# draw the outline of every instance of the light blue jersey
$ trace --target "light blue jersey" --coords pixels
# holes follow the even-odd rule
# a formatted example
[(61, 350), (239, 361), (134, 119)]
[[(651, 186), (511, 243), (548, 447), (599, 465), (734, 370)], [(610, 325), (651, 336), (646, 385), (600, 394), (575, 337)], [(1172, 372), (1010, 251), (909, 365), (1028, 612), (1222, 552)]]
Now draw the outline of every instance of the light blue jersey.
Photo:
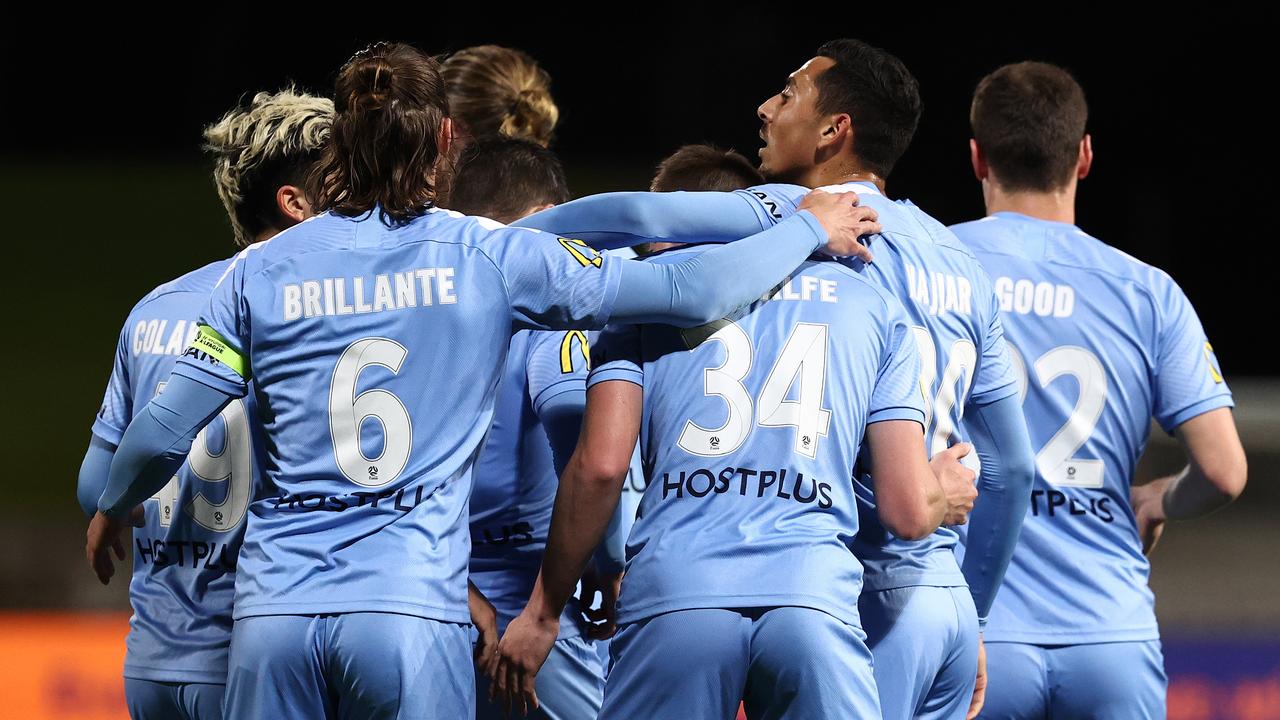
[(1129, 499), (1131, 478), (1145, 446), (1152, 416), (1168, 433), (1192, 417), (1234, 404), (1196, 313), (1171, 277), (1106, 245), (1073, 226), (1008, 213), (951, 228), (988, 268), (1001, 304), (1007, 336), (1012, 347), (1032, 443), (1037, 450), (1035, 487), (1021, 538), (992, 613), (985, 638), (992, 642), (1067, 644), (1155, 640), (1158, 636), (1148, 572)]
[[(133, 569), (129, 597), (134, 610), (128, 638), (124, 677), (159, 682), (225, 684), (237, 559), (245, 529), (246, 514), (252, 499), (265, 496), (254, 449), (262, 444), (253, 420), (257, 416), (252, 396), (232, 402), (196, 439), (190, 455), (170, 483), (144, 504), (146, 525), (133, 531)], [(134, 413), (160, 391), (180, 355), (190, 346), (198, 318), (219, 278), (231, 264), (220, 260), (156, 288), (133, 308), (121, 333), (110, 382), (92, 432), (112, 446), (118, 445)]]
[[(722, 321), (686, 332), (660, 325), (614, 326), (601, 335), (589, 384), (622, 379), (645, 387), (640, 443), (648, 484), (627, 546), (628, 564), (618, 608), (619, 623), (632, 623), (680, 609), (794, 606), (816, 609), (856, 627), (859, 616), (854, 602), (862, 585), (862, 568), (851, 549), (859, 518), (851, 477), (866, 424), (886, 420), (923, 420), (919, 357), (909, 323), (898, 301), (837, 262), (808, 262), (766, 298)], [(672, 262), (706, 249), (694, 247), (668, 251), (653, 261)]]
[(620, 266), (578, 243), (440, 210), (432, 210), (402, 226), (390, 228), (374, 216), (319, 215), (241, 253), (213, 294), (194, 348), (174, 372), (240, 396), (252, 376), (268, 439), (265, 471), (279, 493), (252, 503), (236, 591), (236, 616), (373, 612), (395, 613), (467, 624), (466, 581), (471, 548), (467, 519), (473, 465), (492, 422), (495, 397), (513, 328), (598, 327), (608, 318), (619, 284)]
[[(519, 614), (529, 600), (543, 558), (558, 482), (550, 441), (539, 417), (545, 405), (556, 397), (568, 393), (584, 394), (589, 358), (589, 343), (585, 332), (520, 331), (512, 337), (505, 372), (498, 386), (493, 425), (475, 467), (470, 519), (471, 543), (470, 578), (496, 608), (500, 630)], [(575, 601), (571, 601), (563, 613), (560, 629), (561, 640), (582, 634)]]
[[(869, 183), (849, 183), (822, 189), (830, 191), (855, 190), (861, 204), (876, 210), (884, 231), (870, 243), (876, 261), (868, 265), (853, 261), (863, 276), (896, 297), (905, 308), (923, 361), (920, 383), (928, 394), (926, 448), (931, 456), (958, 442), (970, 441), (962, 419), (967, 405), (988, 403), (1015, 394), (1016, 385), (991, 282), (973, 255), (942, 225), (908, 201), (890, 201)], [(959, 538), (954, 528), (942, 527), (923, 541), (900, 541), (883, 527), (876, 512), (872, 478), (864, 476), (859, 484), (860, 525), (855, 551), (866, 567), (865, 586), (868, 590), (886, 590), (914, 585), (955, 586), (966, 584), (953, 552)], [(762, 222), (775, 222), (792, 214), (810, 189), (795, 185), (775, 184), (750, 188), (738, 194), (756, 199), (755, 207)], [(990, 587), (974, 594), (994, 593), (996, 588)], [(976, 461), (976, 455), (970, 455), (965, 462)]]

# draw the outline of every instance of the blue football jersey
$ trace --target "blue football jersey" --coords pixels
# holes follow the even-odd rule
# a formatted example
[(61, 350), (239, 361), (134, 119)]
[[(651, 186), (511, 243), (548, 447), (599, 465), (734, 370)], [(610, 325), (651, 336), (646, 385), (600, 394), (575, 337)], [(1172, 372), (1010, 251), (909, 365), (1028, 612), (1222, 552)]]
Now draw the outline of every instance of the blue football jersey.
[[(247, 509), (254, 498), (266, 496), (255, 452), (262, 439), (257, 433), (255, 400), (251, 396), (231, 402), (195, 439), (189, 457), (168, 485), (145, 503), (145, 526), (133, 530), (133, 569), (129, 595), (134, 610), (127, 639), (125, 677), (162, 682), (225, 683), (237, 559), (245, 529)], [(141, 300), (131, 312), (120, 335), (114, 366), (102, 407), (91, 429), (96, 436), (117, 446), (134, 413), (160, 392), (174, 365), (196, 335), (196, 320), (207, 304), (212, 289), (231, 263), (227, 259), (204, 267), (158, 287)]]
[[(551, 444), (539, 418), (542, 406), (561, 393), (585, 390), (590, 348), (586, 332), (575, 331), (519, 331), (512, 337), (506, 367), (498, 388), (492, 426), (475, 466), (470, 515), (471, 543), (470, 578), (496, 608), (500, 628), (505, 627), (527, 604), (540, 569), (558, 485)], [(581, 633), (575, 602), (571, 601), (561, 621), (560, 638), (575, 637)]]
[(263, 469), (278, 493), (251, 504), (236, 589), (235, 616), (392, 611), (449, 622), (467, 623), (466, 582), (471, 547), (467, 516), (474, 463), (492, 423), (494, 403), (513, 329), (598, 328), (608, 317), (619, 286), (620, 261), (598, 255), (581, 243), (435, 208), (405, 224), (389, 227), (375, 213), (353, 218), (324, 213), (243, 251), (214, 291), (194, 345), (174, 372), (239, 395), (252, 376), (267, 440)]
[(1152, 416), (1168, 432), (1197, 415), (1234, 404), (1195, 311), (1176, 283), (1166, 274), (1100, 242), (1074, 226), (1002, 212), (993, 217), (952, 227), (956, 234), (977, 255), (992, 276), (1017, 370), (1032, 445), (1037, 451), (1035, 484), (1021, 537), (992, 612), (986, 634), (988, 640), (1047, 644), (1154, 640), (1158, 637), (1148, 573), (1129, 498), (1131, 479), (1146, 442)]
[[(849, 183), (821, 189), (832, 191), (856, 190), (861, 204), (876, 210), (884, 232), (873, 239), (870, 247), (876, 259), (869, 265), (851, 261), (864, 277), (897, 298), (905, 309), (923, 361), (920, 383), (926, 394), (926, 448), (931, 456), (968, 439), (963, 420), (965, 405), (987, 403), (1015, 394), (1016, 382), (991, 281), (973, 254), (944, 226), (908, 201), (890, 201), (870, 183)], [(866, 568), (865, 587), (877, 591), (913, 585), (957, 586), (966, 584), (953, 551), (960, 540), (954, 528), (942, 527), (928, 538), (916, 542), (899, 540), (881, 525), (875, 507), (873, 478), (864, 476), (859, 481), (860, 528), (855, 549)], [(797, 185), (771, 184), (738, 191), (753, 200), (761, 222), (776, 222), (793, 214), (809, 189)], [(980, 473), (976, 453), (971, 453), (964, 461)]]
[[(648, 482), (627, 547), (627, 570), (618, 607), (619, 621), (630, 622), (677, 609), (788, 606), (813, 607), (856, 625), (862, 569), (851, 548), (859, 520), (851, 475), (867, 423), (899, 419), (923, 422), (923, 399), (919, 387), (919, 357), (909, 323), (898, 301), (838, 262), (807, 262), (766, 298), (722, 321), (685, 332), (665, 325), (613, 326), (600, 335), (589, 384), (618, 379), (644, 386), (640, 447)], [(670, 250), (652, 261), (675, 261), (701, 247)]]

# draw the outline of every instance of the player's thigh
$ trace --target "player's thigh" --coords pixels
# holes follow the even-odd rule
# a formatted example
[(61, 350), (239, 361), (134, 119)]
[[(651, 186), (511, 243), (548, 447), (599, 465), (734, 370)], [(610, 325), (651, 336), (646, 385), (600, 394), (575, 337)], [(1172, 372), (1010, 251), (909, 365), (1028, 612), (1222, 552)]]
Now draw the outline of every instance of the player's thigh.
[(605, 689), (601, 720), (630, 720), (636, 718), (656, 720), (733, 720), (738, 708), (746, 680), (750, 620), (735, 610), (699, 609), (670, 612), (623, 626), (611, 642), (612, 663)]
[[(581, 637), (558, 640), (536, 677), (536, 691), (541, 706), (527, 715), (533, 720), (594, 720), (600, 712), (604, 687), (604, 664), (595, 643)], [(499, 704), (488, 702), (489, 681), (482, 673), (476, 673), (476, 719), (481, 720), (506, 720), (507, 714)]]
[(186, 720), (182, 707), (178, 700), (178, 683), (150, 681), (125, 677), (125, 694), (127, 709), (132, 720)]
[(332, 718), (321, 650), (327, 618), (320, 616), (291, 615), (245, 617), (236, 621), (232, 630), (224, 711), (226, 717), (241, 720), (263, 720), (285, 717)]
[(872, 655), (866, 646), (863, 631), (822, 611), (800, 607), (778, 607), (762, 612), (753, 623), (747, 684), (744, 699), (747, 716), (753, 720), (840, 718), (877, 718), (881, 716), (872, 670)]
[[(970, 641), (975, 676), (968, 679), (970, 691), (976, 675), (976, 638), (966, 637), (969, 623), (976, 632), (976, 615), (962, 617), (957, 605), (956, 588), (924, 586), (911, 586), (877, 591), (864, 591), (859, 598), (859, 613), (874, 660), (874, 672), (884, 717), (890, 720), (905, 720), (913, 718), (927, 706), (937, 709), (947, 706), (962, 689), (952, 677), (942, 678), (951, 658), (965, 659), (964, 651)], [(959, 673), (964, 669), (957, 666), (954, 672)]]
[(986, 720), (1034, 720), (1048, 717), (1049, 701), (1048, 669), (1046, 665), (1045, 650), (1038, 645), (1000, 642), (986, 642), (988, 681), (985, 702), (979, 718)]
[[(954, 624), (949, 646), (932, 684), (915, 714), (916, 720), (964, 720), (972, 700), (977, 675), (979, 635), (977, 613), (969, 590), (966, 586), (945, 588), (950, 600)], [(940, 612), (946, 612), (945, 606)]]
[(1053, 647), (1047, 649), (1051, 695), (1051, 711), (1054, 717), (1088, 717), (1106, 720), (1139, 720), (1165, 717), (1167, 680), (1164, 670), (1162, 653), (1159, 641), (1104, 643)]
[(381, 719), (410, 718), (429, 720), (452, 720), (474, 716), (475, 710), (475, 681), (468, 626), (395, 613), (364, 612), (335, 615), (328, 642), (329, 674), (337, 701), (339, 718)]

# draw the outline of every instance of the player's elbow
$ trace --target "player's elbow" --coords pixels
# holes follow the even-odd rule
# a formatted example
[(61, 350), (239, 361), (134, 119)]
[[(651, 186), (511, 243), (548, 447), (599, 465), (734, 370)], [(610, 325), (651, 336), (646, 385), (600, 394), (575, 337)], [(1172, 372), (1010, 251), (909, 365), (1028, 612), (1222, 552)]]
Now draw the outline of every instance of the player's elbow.
[(1238, 448), (1222, 457), (1217, 459), (1213, 462), (1202, 466), (1201, 470), (1208, 483), (1218, 491), (1227, 502), (1235, 501), (1243, 491), (1247, 483), (1247, 458), (1242, 448)]
[(620, 487), (630, 468), (630, 453), (624, 457), (621, 453), (608, 452), (602, 453), (583, 452), (575, 454), (573, 463), (577, 465), (575, 475), (585, 484), (598, 488), (604, 489)]
[(906, 540), (920, 540), (930, 535), (938, 528), (945, 510), (945, 498), (939, 489), (936, 497), (930, 495), (913, 502), (881, 503), (879, 507), (879, 516), (882, 523), (896, 537)]
[(1004, 484), (1011, 496), (1029, 500), (1030, 494), (1034, 485), (1036, 466), (1030, 445), (1028, 443), (1021, 451), (1007, 454), (1004, 458), (1005, 463), (1004, 474)]
[(88, 483), (82, 481), (78, 483), (77, 492), (77, 500), (82, 510), (86, 516), (92, 516), (96, 514), (98, 501), (101, 495), (101, 487), (90, 487)]

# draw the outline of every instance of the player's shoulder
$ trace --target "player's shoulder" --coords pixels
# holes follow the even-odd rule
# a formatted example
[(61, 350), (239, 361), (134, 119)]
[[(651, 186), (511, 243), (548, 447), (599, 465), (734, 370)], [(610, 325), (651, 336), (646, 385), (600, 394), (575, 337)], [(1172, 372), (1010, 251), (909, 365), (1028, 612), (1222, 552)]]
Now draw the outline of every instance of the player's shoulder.
[(154, 309), (158, 305), (166, 305), (178, 302), (190, 301), (193, 295), (198, 300), (205, 300), (216, 286), (218, 282), (232, 264), (232, 257), (212, 262), (159, 285), (142, 297), (134, 307), (130, 316)]

